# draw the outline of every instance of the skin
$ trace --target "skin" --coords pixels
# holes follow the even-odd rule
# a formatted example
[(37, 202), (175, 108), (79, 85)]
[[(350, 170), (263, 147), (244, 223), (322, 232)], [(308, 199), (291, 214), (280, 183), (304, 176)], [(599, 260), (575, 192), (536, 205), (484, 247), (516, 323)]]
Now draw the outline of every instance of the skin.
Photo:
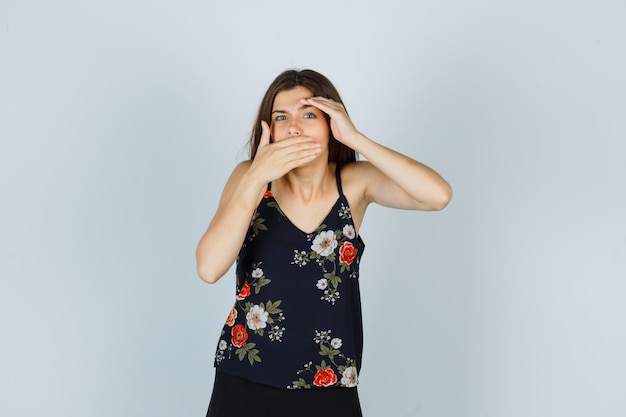
[[(440, 210), (446, 207), (452, 196), (451, 187), (440, 175), (426, 165), (371, 140), (357, 130), (341, 104), (323, 97), (312, 97), (312, 93), (303, 86), (277, 93), (272, 111), (271, 125), (263, 121), (261, 142), (254, 160), (241, 162), (233, 171), (225, 186), (216, 212), (198, 245), (196, 253), (198, 275), (206, 282), (213, 283), (219, 280), (233, 264), (245, 238), (251, 217), (266, 191), (268, 183), (272, 182), (272, 192), (281, 209), (296, 227), (307, 233), (315, 231), (339, 197), (335, 179), (335, 164), (327, 162), (330, 130), (335, 138), (365, 157), (367, 161), (353, 162), (342, 167), (341, 174), (343, 191), (350, 205), (354, 222), (358, 233), (369, 204), (374, 203), (393, 208), (415, 210)], [(330, 128), (325, 120), (324, 113), (330, 115)]]

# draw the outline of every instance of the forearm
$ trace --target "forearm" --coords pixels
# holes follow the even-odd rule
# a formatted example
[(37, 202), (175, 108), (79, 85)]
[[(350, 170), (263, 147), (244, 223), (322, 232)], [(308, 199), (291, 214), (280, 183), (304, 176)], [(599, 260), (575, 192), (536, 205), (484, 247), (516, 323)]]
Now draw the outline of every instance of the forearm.
[(246, 236), (249, 225), (260, 196), (265, 186), (254, 179), (248, 170), (241, 176), (232, 190), (225, 191), (217, 211), (197, 247), (196, 254), (198, 275), (206, 282), (213, 283), (220, 279), (228, 270), (236, 259), (242, 244)]
[(379, 144), (359, 133), (350, 141), (350, 146), (365, 158), (388, 178), (395, 185), (418, 204), (420, 209), (437, 210), (444, 208), (450, 200), (452, 192), (451, 188), (447, 181), (431, 168), (403, 154)]

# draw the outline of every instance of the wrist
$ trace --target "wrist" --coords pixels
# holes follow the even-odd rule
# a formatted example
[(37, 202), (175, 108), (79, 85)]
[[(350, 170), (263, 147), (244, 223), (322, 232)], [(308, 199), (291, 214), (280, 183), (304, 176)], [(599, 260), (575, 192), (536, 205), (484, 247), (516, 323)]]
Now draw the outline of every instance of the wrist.
[(254, 166), (250, 166), (247, 172), (243, 175), (242, 182), (246, 187), (251, 189), (257, 191), (266, 186), (268, 182), (264, 177), (263, 172), (257, 172)]
[(364, 156), (367, 151), (368, 144), (372, 141), (364, 135), (357, 131), (355, 134), (347, 138), (343, 143), (352, 149), (359, 154)]

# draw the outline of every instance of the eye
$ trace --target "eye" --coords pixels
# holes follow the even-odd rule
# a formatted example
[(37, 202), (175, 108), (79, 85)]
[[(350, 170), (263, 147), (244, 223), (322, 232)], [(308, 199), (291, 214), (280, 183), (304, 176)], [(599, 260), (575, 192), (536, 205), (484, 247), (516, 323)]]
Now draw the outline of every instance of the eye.
[(282, 121), (286, 120), (286, 116), (284, 115), (280, 115), (276, 116), (275, 120), (278, 121)]
[(305, 119), (309, 119), (316, 118), (316, 115), (314, 113), (310, 112), (308, 114), (307, 112), (304, 116)]

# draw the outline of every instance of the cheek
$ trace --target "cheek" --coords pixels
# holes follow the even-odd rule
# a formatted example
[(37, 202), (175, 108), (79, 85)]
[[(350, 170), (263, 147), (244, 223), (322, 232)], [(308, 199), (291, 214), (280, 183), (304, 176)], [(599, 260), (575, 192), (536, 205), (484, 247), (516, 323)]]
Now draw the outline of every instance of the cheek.
[(324, 126), (324, 127), (320, 129), (320, 136), (324, 138), (326, 141), (330, 141), (331, 139), (331, 132), (328, 126)]
[(331, 130), (328, 124), (324, 121), (324, 122), (320, 127), (320, 131), (325, 135), (330, 138), (331, 134)]
[(320, 138), (325, 139), (330, 137), (330, 131), (329, 126), (325, 122), (321, 123), (315, 122), (317, 123), (312, 123), (304, 129), (306, 133), (310, 133), (308, 134), (314, 135)]
[(274, 124), (270, 127), (271, 139), (274, 141), (279, 141), (284, 138), (287, 137), (287, 133), (285, 128), (280, 125)]

